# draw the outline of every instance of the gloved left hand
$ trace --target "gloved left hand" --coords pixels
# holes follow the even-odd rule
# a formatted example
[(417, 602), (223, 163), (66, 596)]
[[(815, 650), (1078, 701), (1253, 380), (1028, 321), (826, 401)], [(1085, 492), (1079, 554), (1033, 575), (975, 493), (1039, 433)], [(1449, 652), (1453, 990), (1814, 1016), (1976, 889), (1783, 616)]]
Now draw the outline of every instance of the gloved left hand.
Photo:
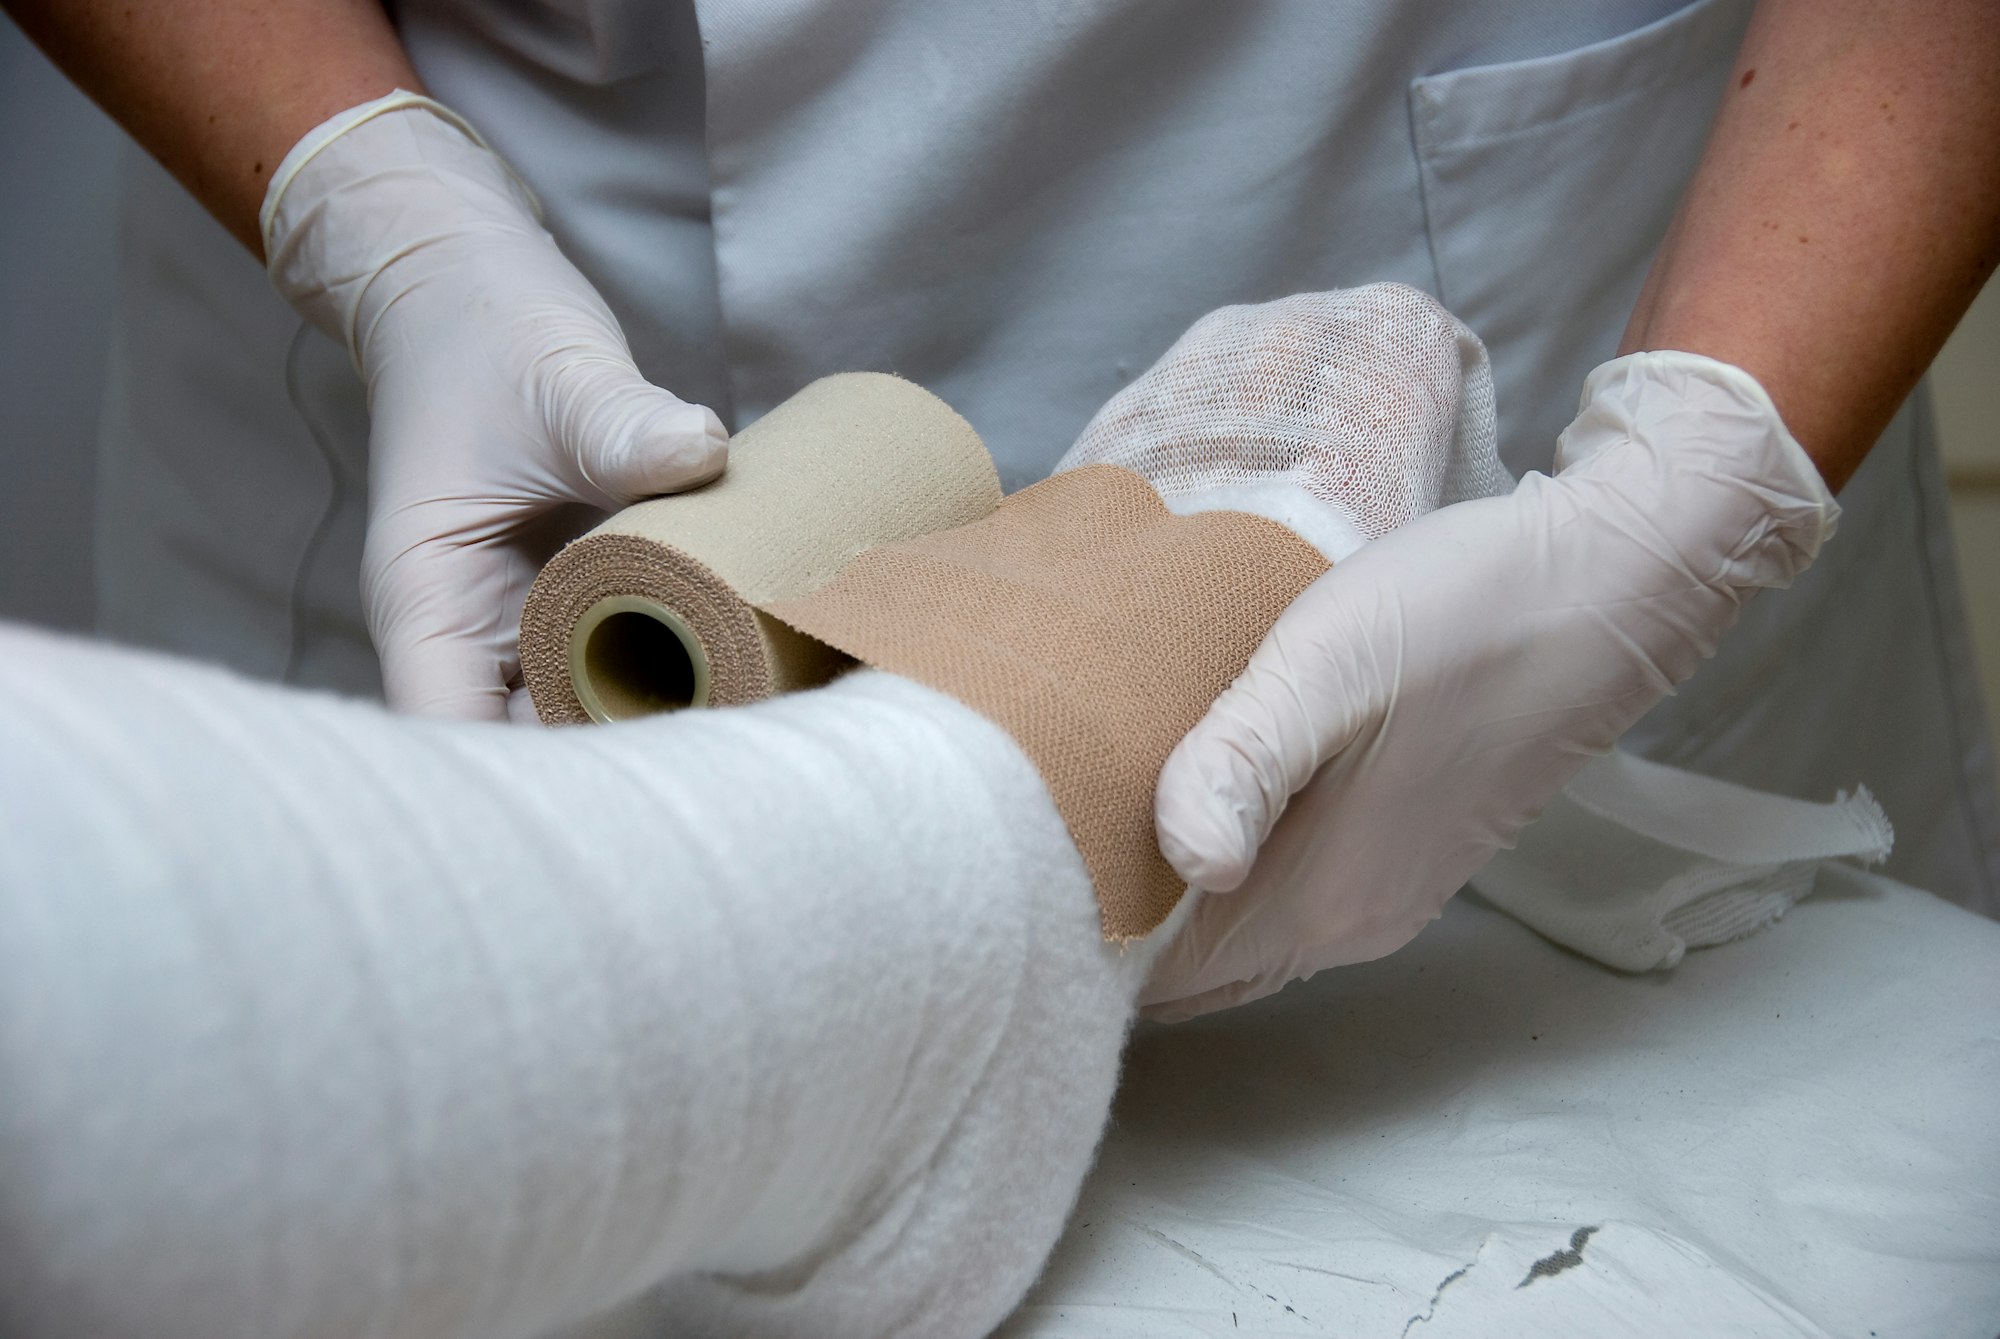
[(1756, 589), (1787, 585), (1817, 554), (1839, 514), (1829, 490), (1759, 384), (1743, 370), (1689, 353), (1640, 353), (1603, 365), (1587, 380), (1580, 415), (1560, 438), (1554, 475), (1529, 474), (1511, 495), (1446, 506), (1372, 542), (1310, 586), (1278, 620), (1240, 677), (1168, 759), (1156, 793), (1162, 852), (1191, 886), (1209, 891), (1156, 968), (1142, 1000), (1153, 1017), (1179, 1018), (1254, 999), (1318, 969), (1383, 956), (1410, 940), (1493, 852), (1507, 845), (1586, 759), (1601, 753), (1710, 654)]
[(648, 383), (637, 369), (612, 311), (539, 223), (535, 200), (502, 160), (452, 113), (423, 97), (401, 92), (340, 114), (304, 137), (275, 172), (260, 219), (272, 280), (300, 313), (349, 349), (367, 386), (371, 421), (368, 524), (363, 559), (363, 599), (391, 707), (432, 714), (499, 719), (519, 678), (518, 623), (522, 601), (552, 542), (543, 522), (568, 503), (604, 510), (705, 482), (723, 471), (728, 438), (716, 414)]

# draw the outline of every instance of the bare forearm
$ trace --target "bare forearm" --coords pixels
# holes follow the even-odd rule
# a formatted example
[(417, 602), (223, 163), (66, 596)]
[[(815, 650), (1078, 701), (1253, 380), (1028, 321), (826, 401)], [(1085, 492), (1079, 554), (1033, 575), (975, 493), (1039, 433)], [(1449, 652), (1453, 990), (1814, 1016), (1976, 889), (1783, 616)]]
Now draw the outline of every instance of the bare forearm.
[(0, 0), (7, 11), (57, 65), (170, 171), (252, 252), (262, 256), (256, 216), (271, 172), (300, 136), (335, 112), (401, 87), (421, 87), (378, 0)]
[(1667, 348), (1702, 353), (1743, 367), (1764, 383), (1793, 431), (1835, 488), (1850, 476), (2000, 259), (2000, 7), (1991, 0), (1932, 0), (1917, 6), (1883, 5), (1866, 0), (1763, 0), (1752, 24), (1705, 153), (1628, 326), (1621, 352)]

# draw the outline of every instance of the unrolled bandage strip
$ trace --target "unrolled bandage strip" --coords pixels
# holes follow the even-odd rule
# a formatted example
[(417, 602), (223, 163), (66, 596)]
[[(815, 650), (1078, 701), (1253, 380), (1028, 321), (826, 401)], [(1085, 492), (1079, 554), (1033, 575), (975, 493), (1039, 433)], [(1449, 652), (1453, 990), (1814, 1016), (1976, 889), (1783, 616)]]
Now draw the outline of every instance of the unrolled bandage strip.
[(917, 386), (883, 374), (853, 373), (818, 380), (734, 437), (726, 475), (704, 488), (633, 505), (561, 551), (539, 575), (523, 609), (521, 643), (523, 674), (540, 718), (550, 725), (626, 719), (687, 706), (742, 704), (827, 682), (852, 661), (759, 611), (763, 603), (803, 595), (821, 586), (867, 548), (964, 524), (990, 514), (1001, 500), (997, 474), (979, 435), (942, 401)]
[(1153, 821), (1153, 794), (1169, 752), (1240, 672), (1280, 612), (1329, 565), (1315, 548), (1276, 522), (1234, 510), (1175, 516), (1145, 480), (1120, 466), (1092, 465), (1052, 477), (1006, 499), (990, 517), (956, 529), (873, 549), (812, 595), (766, 605), (767, 612), (856, 658), (945, 692), (1002, 726), (1032, 760), (1049, 789), (1096, 887), (1105, 937), (1121, 941), (1146, 934), (1166, 919), (1186, 887), (1159, 853)]

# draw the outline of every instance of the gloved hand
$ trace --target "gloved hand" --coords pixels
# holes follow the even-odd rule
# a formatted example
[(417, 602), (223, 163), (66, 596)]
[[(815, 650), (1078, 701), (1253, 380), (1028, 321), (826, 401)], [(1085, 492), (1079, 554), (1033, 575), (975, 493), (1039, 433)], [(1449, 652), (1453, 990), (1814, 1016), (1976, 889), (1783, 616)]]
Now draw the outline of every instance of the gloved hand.
[(1361, 549), (1305, 591), (1276, 623), (1242, 675), (1169, 757), (1155, 796), (1161, 850), (1191, 886), (1209, 891), (1156, 969), (1143, 999), (1153, 1017), (1180, 1018), (1257, 998), (1322, 968), (1380, 957), (1408, 942), (1495, 850), (1508, 846), (1558, 788), (1708, 657), (1756, 589), (1790, 584), (1834, 529), (1839, 507), (1761, 387), (1744, 371), (1697, 355), (1658, 351), (1607, 362), (1586, 380), (1580, 414), (1560, 438), (1554, 475), (1530, 474), (1511, 495), (1456, 504), (1421, 517)]
[(497, 155), (451, 112), (417, 95), (400, 92), (340, 114), (305, 136), (275, 172), (260, 219), (270, 273), (276, 287), (306, 319), (348, 347), (367, 387), (371, 419), (369, 505), (362, 594), (391, 706), (427, 714), (492, 718), (506, 715), (509, 687), (519, 684), (518, 624), (521, 601), (551, 545), (545, 521), (567, 503), (606, 509), (706, 482), (725, 467), (727, 436), (717, 416), (644, 381), (610, 309), (539, 224), (537, 201)]

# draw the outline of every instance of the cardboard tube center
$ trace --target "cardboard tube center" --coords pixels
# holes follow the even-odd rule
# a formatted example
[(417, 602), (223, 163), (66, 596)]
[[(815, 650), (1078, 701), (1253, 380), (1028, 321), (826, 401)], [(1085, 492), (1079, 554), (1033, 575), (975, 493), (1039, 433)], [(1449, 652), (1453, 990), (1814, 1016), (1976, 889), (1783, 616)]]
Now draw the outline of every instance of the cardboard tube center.
[(591, 720), (608, 723), (707, 704), (710, 686), (710, 665), (699, 640), (678, 614), (642, 596), (620, 595), (600, 599), (583, 614), (569, 643), (570, 678), (579, 700)]

